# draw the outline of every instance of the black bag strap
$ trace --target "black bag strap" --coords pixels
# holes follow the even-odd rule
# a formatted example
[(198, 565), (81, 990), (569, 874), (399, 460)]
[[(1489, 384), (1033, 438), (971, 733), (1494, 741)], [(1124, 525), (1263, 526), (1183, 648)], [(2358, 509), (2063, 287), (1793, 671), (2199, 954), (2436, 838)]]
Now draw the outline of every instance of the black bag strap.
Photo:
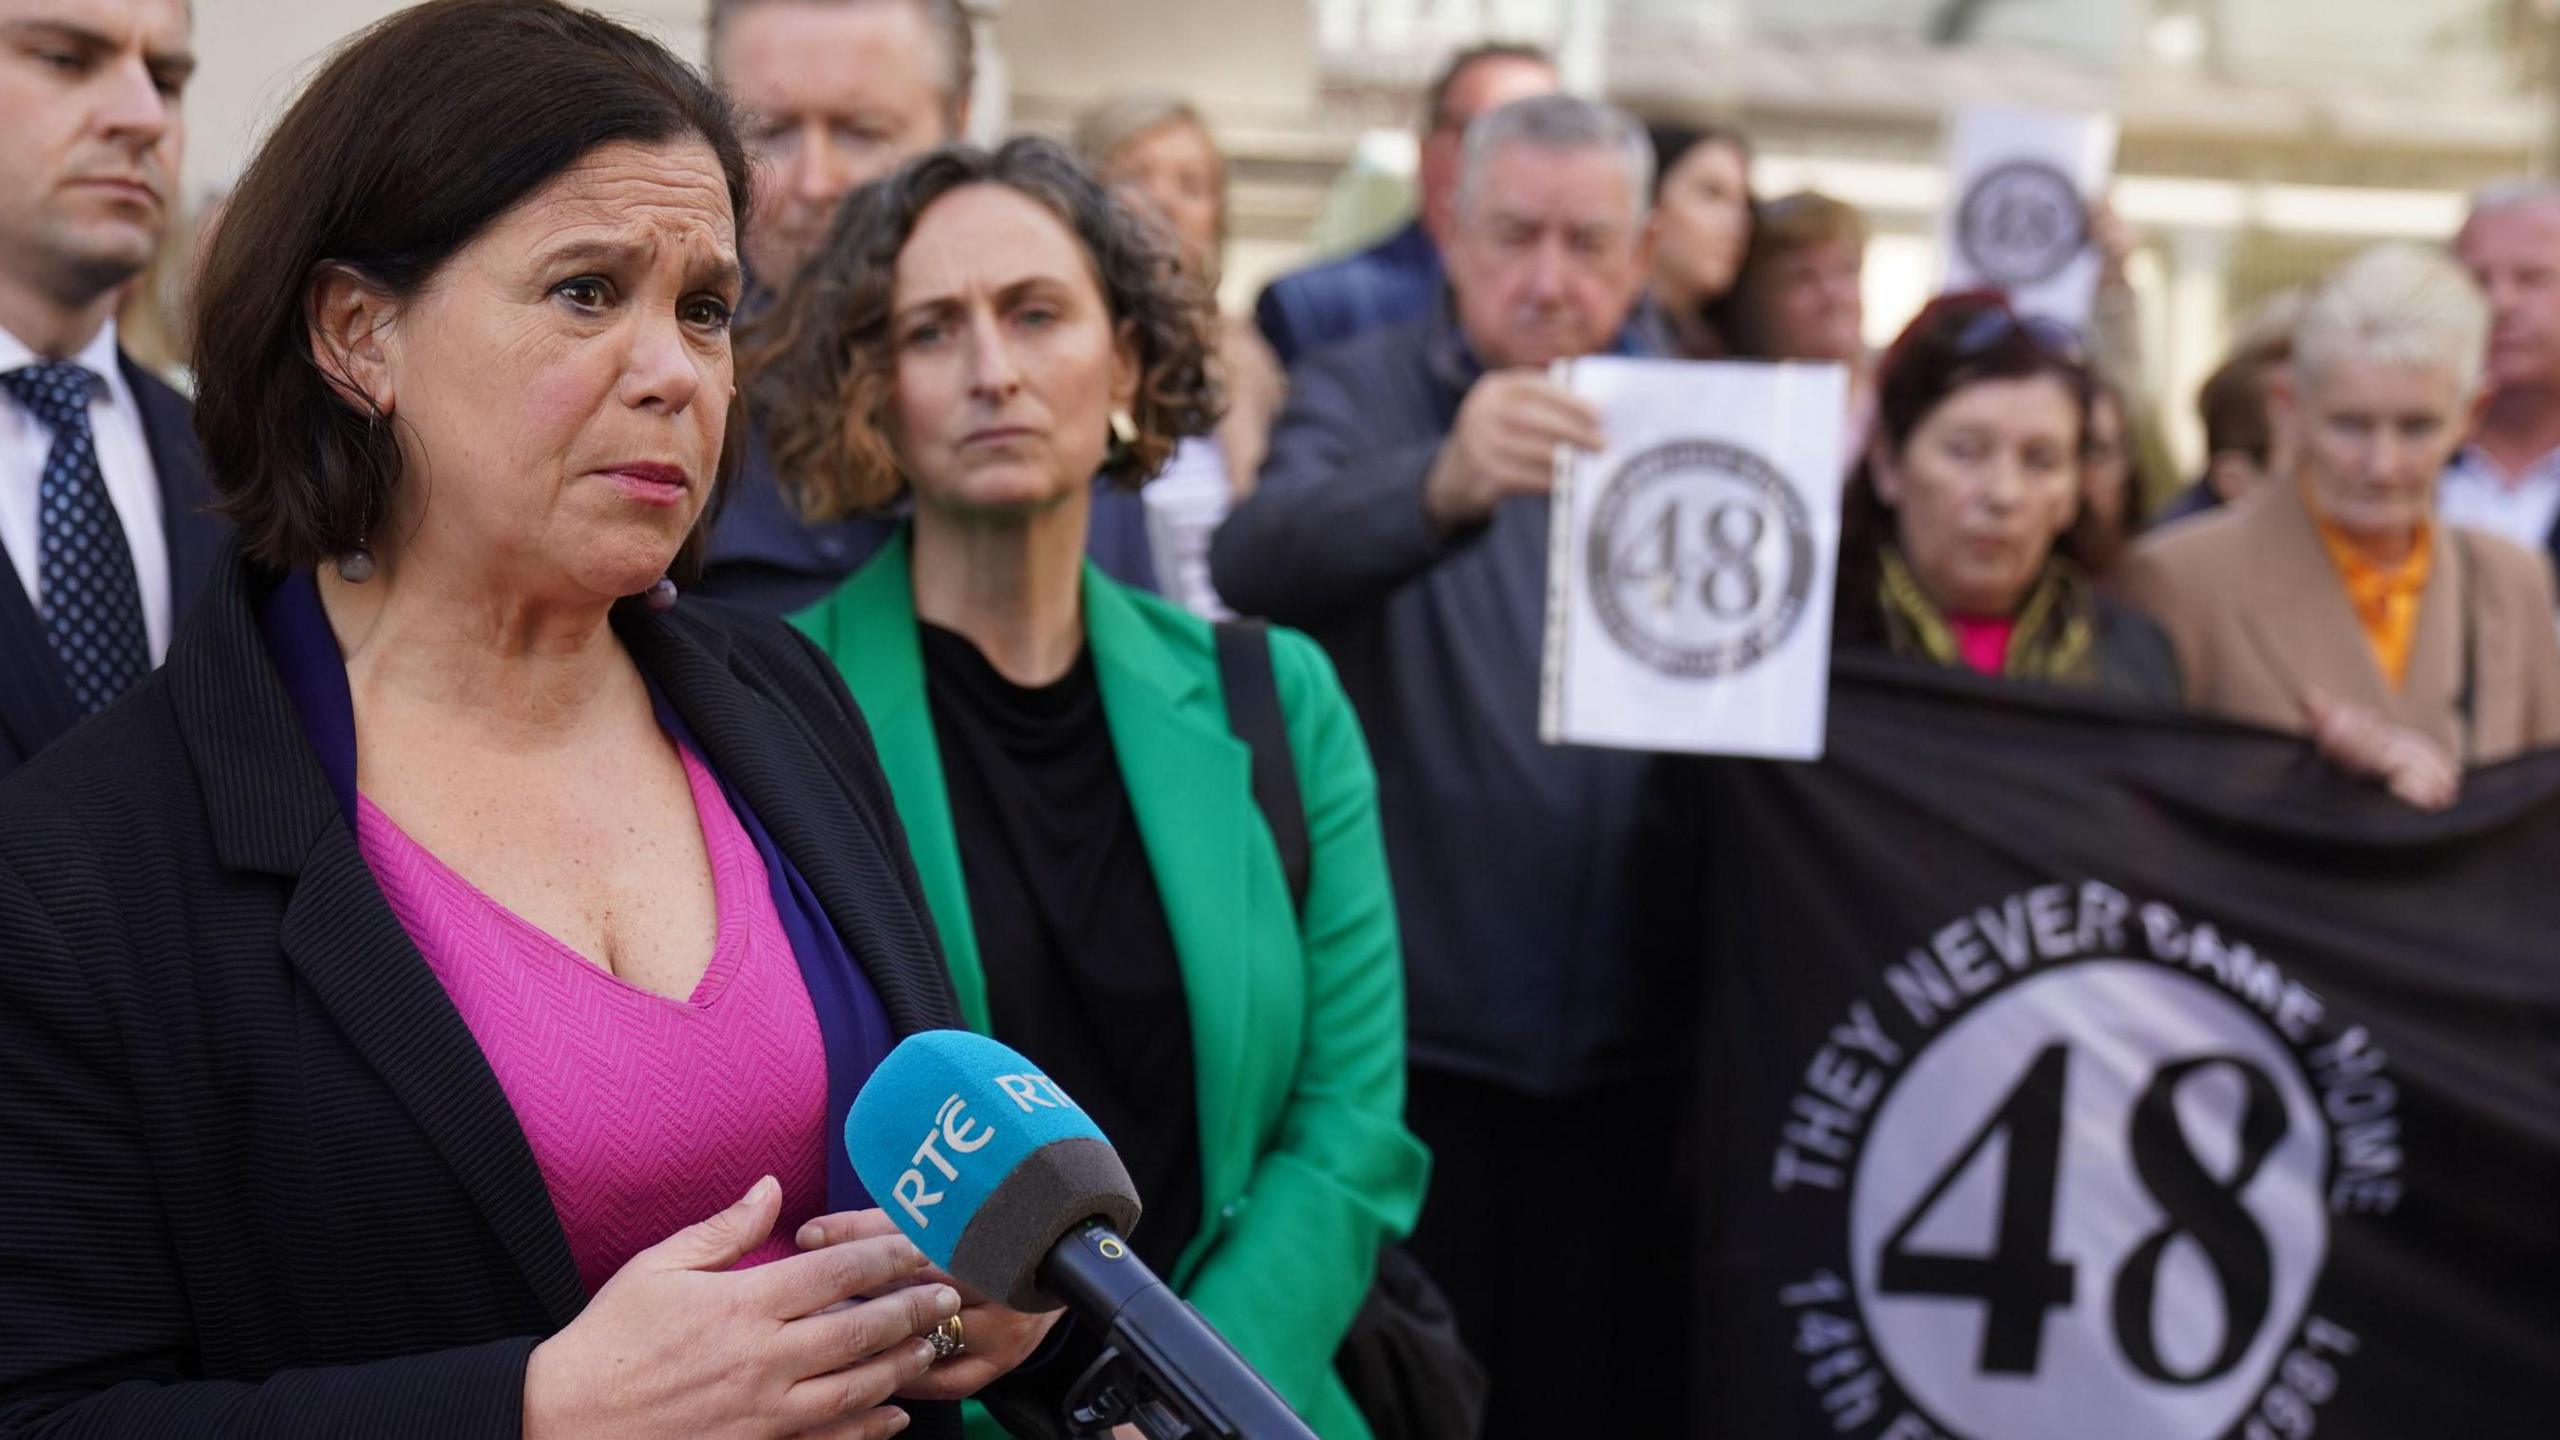
[(1254, 798), (1273, 836), (1295, 907), (1303, 914), (1309, 886), (1310, 845), (1301, 792), (1272, 665), (1268, 627), (1257, 621), (1231, 621), (1215, 625), (1216, 653), (1231, 731), (1251, 752), (1251, 781)]

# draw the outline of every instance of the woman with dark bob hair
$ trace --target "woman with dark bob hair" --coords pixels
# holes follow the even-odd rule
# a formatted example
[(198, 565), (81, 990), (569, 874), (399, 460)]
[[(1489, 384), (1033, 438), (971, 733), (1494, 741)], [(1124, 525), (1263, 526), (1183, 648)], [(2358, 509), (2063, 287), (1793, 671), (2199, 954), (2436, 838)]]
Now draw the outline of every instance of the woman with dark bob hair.
[(1964, 292), (1936, 298), (1905, 328), (1878, 366), (1875, 428), (1845, 495), (1835, 628), (1837, 648), (1881, 650), (1911, 659), (2176, 704), (2179, 678), (2165, 636), (2149, 621), (2100, 595), (2073, 547), (2093, 391), (2092, 377), (2078, 338), (2064, 325), (2015, 313), (1995, 292)]
[[(544, 0), (438, 0), (384, 20), (331, 58), (247, 169), (208, 258), (197, 305), (198, 423), (236, 539), (161, 671), (0, 787), (0, 1434), (586, 1437), (958, 1434), (958, 1405), (1042, 1344), (1050, 1324), (960, 1294), (870, 1208), (836, 1141), (853, 1094), (898, 1035), (960, 1020), (863, 723), (825, 660), (783, 625), (676, 602), (674, 586), (698, 546), (735, 397), (729, 332), (748, 167), (717, 97), (662, 47), (594, 15)], [(1039, 1413), (1030, 1374), (994, 1391), (1009, 1416)]]
[(1332, 1364), (1386, 1240), (1409, 1230), (1423, 1192), (1427, 1156), (1403, 1125), (1402, 970), (1371, 769), (1357, 721), (1321, 650), (1294, 632), (1223, 628), (1113, 582), (1081, 558), (1096, 472), (1137, 485), (1218, 413), (1206, 366), (1213, 318), (1153, 224), (1117, 205), (1063, 148), (1019, 139), (994, 152), (947, 147), (854, 196), (749, 351), (779, 473), (816, 517), (912, 494), (912, 520), (895, 540), (800, 622), (835, 661), (871, 723), (967, 1022), (1027, 1052), (1111, 1133), (1149, 1205), (1133, 1245), (1326, 1437), (1369, 1434)]

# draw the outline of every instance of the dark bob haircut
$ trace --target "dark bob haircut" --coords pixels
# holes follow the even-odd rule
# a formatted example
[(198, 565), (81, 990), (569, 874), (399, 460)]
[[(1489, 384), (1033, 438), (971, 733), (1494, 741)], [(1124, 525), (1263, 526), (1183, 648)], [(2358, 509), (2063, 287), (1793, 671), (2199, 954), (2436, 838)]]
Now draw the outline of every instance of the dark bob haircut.
[(1101, 474), (1127, 487), (1142, 484), (1160, 470), (1180, 438), (1205, 434), (1219, 418), (1221, 398), (1209, 367), (1215, 314), (1205, 287), (1182, 270), (1163, 227), (1117, 203), (1066, 147), (1042, 138), (1017, 138), (992, 151), (956, 144), (928, 152), (847, 198), (823, 243), (782, 298), (750, 326), (745, 365), (778, 476), (803, 513), (818, 520), (883, 509), (903, 492), (907, 481), (886, 427), (896, 379), (892, 324), (897, 262), (924, 211), (946, 194), (981, 183), (1013, 189), (1054, 214), (1079, 241), (1092, 265), (1109, 319), (1134, 330), (1139, 368), (1134, 441), (1113, 446)]
[[(308, 341), (308, 294), (324, 267), (341, 267), (397, 302), (416, 296), (447, 261), (499, 217), (602, 145), (701, 140), (716, 154), (736, 217), (747, 214), (748, 166), (723, 102), (692, 70), (655, 42), (598, 15), (549, 0), (431, 0), (373, 25), (338, 51), (284, 116), (239, 181), (209, 249), (195, 304), (196, 421), (224, 514), (238, 526), (249, 557), (277, 568), (311, 566), (365, 544), (401, 481), (399, 451), (390, 427), (325, 377)], [(710, 506), (676, 565), (682, 579), (697, 566)]]
[[(1877, 449), (1898, 457), (1922, 423), (1954, 394), (1979, 382), (2050, 376), (2060, 381), (2070, 396), (2078, 422), (2080, 448), (2085, 451), (2096, 383), (2079, 338), (2057, 322), (2019, 317), (1998, 291), (1978, 290), (1945, 294), (1929, 302), (1889, 347), (1878, 365), (1876, 415), (1845, 491), (1834, 619), (1834, 645), (1881, 647), (1883, 622), (1877, 602), (1881, 546), (1898, 539), (1896, 516), (1877, 488), (1873, 455)], [(2053, 552), (2080, 561), (2073, 533), (2066, 529)]]

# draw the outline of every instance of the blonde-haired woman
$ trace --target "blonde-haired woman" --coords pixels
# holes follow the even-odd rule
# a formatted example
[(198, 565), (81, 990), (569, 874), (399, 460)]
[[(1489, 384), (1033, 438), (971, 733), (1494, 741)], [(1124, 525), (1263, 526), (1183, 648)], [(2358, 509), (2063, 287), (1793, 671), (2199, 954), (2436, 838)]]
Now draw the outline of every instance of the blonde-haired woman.
[[(1285, 389), (1283, 370), (1247, 314), (1220, 315), (1213, 365), (1224, 388), (1225, 411), (1212, 434), (1185, 440), (1144, 495), (1158, 576), (1166, 594), (1213, 620), (1230, 615), (1209, 582), (1206, 554), (1209, 538), (1232, 505), (1252, 490)], [(1220, 282), (1230, 222), (1227, 164), (1204, 118), (1189, 102), (1150, 91), (1108, 100), (1087, 113), (1076, 130), (1076, 146), (1116, 198), (1160, 220), (1171, 234), (1185, 275), (1214, 297)]]

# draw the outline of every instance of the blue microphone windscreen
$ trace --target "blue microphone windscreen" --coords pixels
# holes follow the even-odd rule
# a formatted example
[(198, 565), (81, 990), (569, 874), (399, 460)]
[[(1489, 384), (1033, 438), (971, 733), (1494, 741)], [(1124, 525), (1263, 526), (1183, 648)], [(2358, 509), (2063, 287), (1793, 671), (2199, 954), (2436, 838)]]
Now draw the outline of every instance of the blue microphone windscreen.
[(854, 1169), (873, 1199), (937, 1267), (1021, 1309), (1046, 1308), (1033, 1280), (1038, 1265), (1059, 1235), (1088, 1217), (1103, 1216), (1125, 1231), (1138, 1218), (1137, 1196), (1113, 1150), (1089, 1116), (1023, 1056), (995, 1040), (966, 1031), (946, 1030), (911, 1034), (881, 1062), (848, 1111), (844, 1140)]

